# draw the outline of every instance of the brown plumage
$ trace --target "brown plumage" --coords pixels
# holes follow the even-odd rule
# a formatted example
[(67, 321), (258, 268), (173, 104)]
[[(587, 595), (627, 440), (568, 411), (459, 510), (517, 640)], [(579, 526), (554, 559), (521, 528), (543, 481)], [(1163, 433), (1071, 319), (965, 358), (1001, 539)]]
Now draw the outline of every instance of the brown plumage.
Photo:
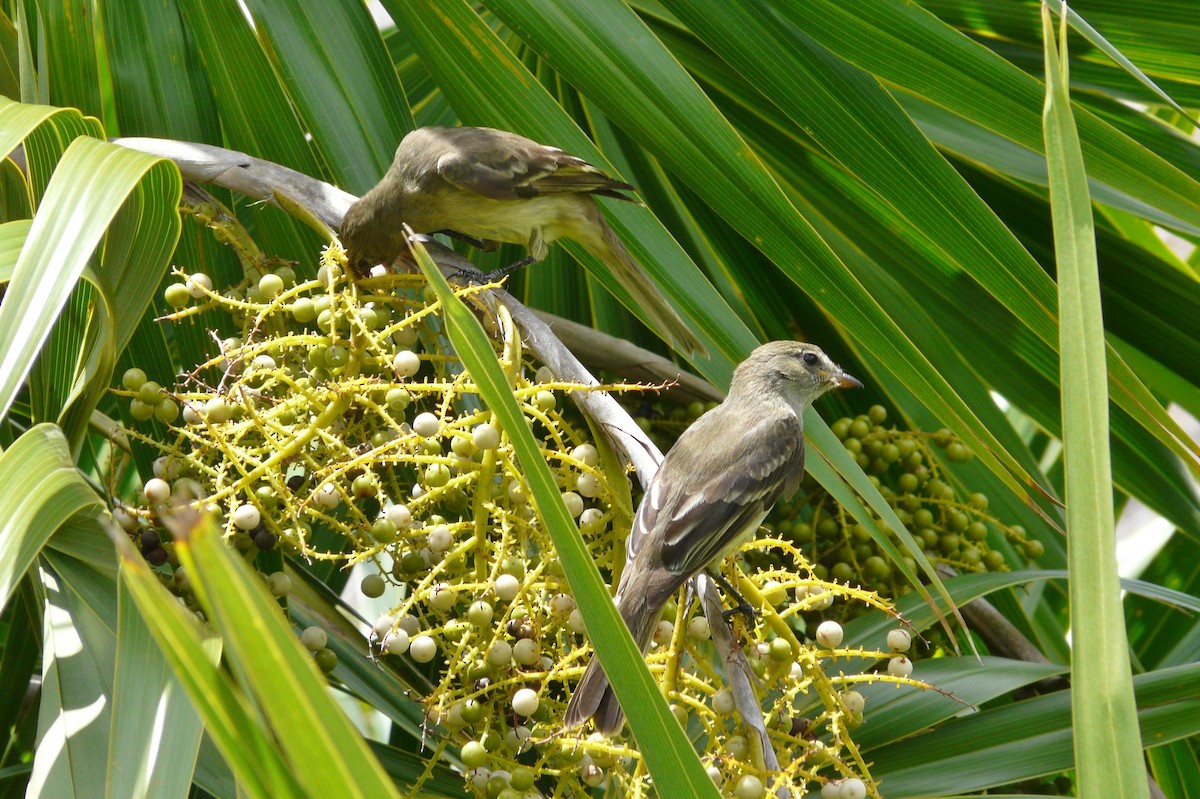
[(401, 141), (391, 166), (379, 183), (348, 209), (341, 226), (341, 238), (353, 267), (392, 262), (406, 247), (402, 222), (419, 234), (450, 230), (489, 242), (524, 244), (535, 261), (543, 261), (555, 239), (574, 239), (608, 267), (661, 332), (689, 353), (704, 353), (704, 347), (633, 258), (607, 222), (592, 195), (631, 200), (621, 192), (634, 190), (630, 184), (614, 179), (582, 159), (510, 132), (480, 127), (425, 127), (413, 131)]
[[(812, 344), (779, 340), (759, 347), (736, 369), (727, 399), (687, 428), (665, 458), (638, 509), (627, 544), (627, 563), (615, 595), (619, 612), (643, 653), (648, 648), (664, 605), (684, 582), (705, 568), (714, 568), (752, 537), (776, 501), (795, 492), (804, 474), (803, 410), (830, 388), (861, 385)], [(563, 723), (574, 728), (592, 717), (598, 730), (607, 734), (619, 730), (625, 718), (598, 659), (593, 658), (571, 697)]]

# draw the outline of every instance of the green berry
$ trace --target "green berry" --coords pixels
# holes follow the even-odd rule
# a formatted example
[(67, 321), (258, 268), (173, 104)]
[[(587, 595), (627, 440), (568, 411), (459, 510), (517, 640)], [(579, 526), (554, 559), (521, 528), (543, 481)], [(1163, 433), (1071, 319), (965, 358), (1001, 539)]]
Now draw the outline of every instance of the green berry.
[(479, 721), (484, 717), (486, 709), (485, 705), (476, 699), (468, 699), (463, 703), (460, 714), (463, 720), (469, 724), (473, 724)]
[(147, 380), (146, 372), (139, 368), (133, 367), (125, 371), (122, 377), (122, 385), (127, 390), (137, 392)]
[(294, 269), (285, 265), (274, 270), (274, 274), (279, 277), (283, 284), (290, 287), (296, 283), (296, 274)]
[(325, 366), (330, 369), (337, 369), (345, 366), (349, 359), (349, 351), (345, 346), (338, 344), (328, 348), (325, 353)]
[(164, 298), (171, 307), (179, 309), (187, 306), (191, 300), (191, 296), (185, 284), (181, 283), (171, 283), (164, 291)]
[(874, 555), (867, 558), (863, 565), (865, 575), (873, 579), (881, 581), (889, 578), (892, 572), (890, 564), (883, 558), (877, 555)]
[(142, 421), (146, 421), (154, 416), (157, 403), (153, 405), (144, 402), (139, 398), (134, 398), (130, 403), (130, 414), (135, 420)]
[(831, 427), (832, 430), (839, 440), (843, 440), (847, 438), (852, 423), (851, 419), (843, 417), (835, 422)]
[(519, 766), (512, 770), (510, 776), (510, 784), (512, 788), (518, 791), (526, 791), (533, 787), (535, 781), (536, 775), (532, 768), (523, 766)]
[(791, 662), (794, 658), (792, 649), (790, 643), (786, 640), (782, 638), (777, 638), (770, 641), (768, 652), (768, 657), (773, 661), (781, 663)]
[(154, 415), (157, 419), (165, 424), (169, 424), (175, 421), (178, 417), (180, 412), (177, 404), (169, 398), (163, 398), (154, 406)]
[(360, 589), (364, 595), (370, 598), (379, 598), (384, 592), (386, 587), (386, 583), (380, 574), (369, 574), (363, 578), (360, 585)]
[(956, 442), (949, 445), (946, 450), (947, 457), (950, 461), (958, 463), (964, 463), (970, 461), (973, 455), (970, 449), (965, 445), (959, 442)]
[(260, 294), (266, 299), (271, 299), (281, 292), (285, 288), (283, 279), (278, 275), (274, 273), (268, 273), (259, 280), (257, 287)]
[(162, 397), (161, 393), (162, 388), (156, 381), (146, 381), (138, 388), (138, 398), (147, 405), (156, 406)]
[(735, 786), (734, 795), (737, 799), (761, 799), (765, 794), (765, 788), (760, 778), (754, 775), (745, 775), (739, 779)]
[(465, 766), (472, 769), (482, 767), (487, 764), (489, 758), (489, 754), (485, 747), (477, 741), (472, 740), (463, 745), (460, 751), (461, 758)]
[(431, 488), (436, 488), (444, 486), (449, 483), (451, 476), (450, 469), (445, 464), (437, 463), (427, 465), (424, 474), (424, 483)]
[(324, 648), (315, 653), (315, 663), (322, 672), (327, 674), (333, 671), (336, 667), (338, 662), (338, 658), (335, 651), (328, 648)]
[(534, 405), (542, 411), (547, 412), (554, 410), (556, 406), (557, 402), (556, 398), (553, 392), (548, 390), (543, 390), (536, 393), (534, 400)]
[(303, 645), (312, 652), (317, 652), (326, 647), (328, 643), (328, 636), (325, 630), (318, 626), (310, 626), (301, 633), (300, 639)]
[(292, 588), (292, 580), (285, 572), (274, 572), (267, 577), (267, 586), (268, 590), (273, 596), (278, 597), (285, 596), (291, 592)]
[(394, 542), (397, 537), (397, 526), (386, 518), (380, 518), (374, 522), (370, 530), (371, 537), (376, 541), (383, 544), (388, 544)]

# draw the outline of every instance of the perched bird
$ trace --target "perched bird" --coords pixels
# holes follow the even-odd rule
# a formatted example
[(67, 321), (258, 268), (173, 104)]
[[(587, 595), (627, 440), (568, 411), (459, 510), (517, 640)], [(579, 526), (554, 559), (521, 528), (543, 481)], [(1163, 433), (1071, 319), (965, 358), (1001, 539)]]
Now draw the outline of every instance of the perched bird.
[[(815, 399), (834, 387), (862, 387), (813, 344), (777, 340), (758, 347), (735, 370), (727, 399), (692, 423), (667, 454), (639, 506), (627, 544), (627, 562), (615, 598), (618, 610), (643, 653), (649, 646), (663, 607), (685, 581), (706, 569), (717, 569), (724, 558), (737, 552), (752, 537), (776, 501), (795, 492), (804, 474), (803, 412)], [(592, 717), (599, 732), (607, 734), (619, 730), (625, 718), (598, 659), (593, 657), (569, 702), (563, 723), (570, 729)]]
[(641, 268), (606, 221), (592, 194), (631, 201), (623, 192), (633, 190), (631, 185), (610, 177), (582, 159), (510, 132), (480, 127), (422, 127), (411, 132), (401, 141), (390, 168), (381, 181), (348, 209), (341, 226), (341, 238), (353, 268), (391, 262), (407, 247), (401, 223), (407, 223), (417, 234), (450, 231), (478, 239), (480, 244), (500, 242), (526, 245), (533, 263), (545, 259), (550, 244), (561, 237), (576, 241), (607, 266), (654, 323), (686, 352), (704, 354), (704, 347)]

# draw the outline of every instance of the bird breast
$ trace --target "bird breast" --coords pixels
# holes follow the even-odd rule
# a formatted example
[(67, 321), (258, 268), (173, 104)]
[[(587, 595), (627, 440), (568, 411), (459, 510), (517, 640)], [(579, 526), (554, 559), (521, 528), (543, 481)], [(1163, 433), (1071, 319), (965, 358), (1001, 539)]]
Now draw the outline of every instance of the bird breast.
[[(423, 195), (410, 204), (408, 210), (409, 223), (420, 233), (448, 229), (481, 239), (530, 246), (532, 242), (550, 243), (559, 238), (580, 238), (579, 230), (589, 209), (580, 207), (584, 203), (594, 203), (588, 198), (570, 195), (557, 195), (508, 200), (496, 200), (449, 187)], [(544, 252), (530, 252), (538, 261), (545, 257)]]

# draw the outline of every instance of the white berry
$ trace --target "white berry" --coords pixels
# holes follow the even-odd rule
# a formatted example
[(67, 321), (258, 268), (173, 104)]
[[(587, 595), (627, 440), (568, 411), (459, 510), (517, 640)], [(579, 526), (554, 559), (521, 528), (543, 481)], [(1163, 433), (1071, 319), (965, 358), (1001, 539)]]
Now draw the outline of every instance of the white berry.
[(235, 509), (232, 515), (232, 520), (235, 526), (242, 530), (250, 530), (258, 526), (260, 519), (260, 511), (252, 504), (247, 503), (239, 506)]
[(865, 799), (867, 794), (865, 784), (861, 779), (855, 778), (850, 778), (842, 781), (839, 792), (839, 799)]
[(504, 601), (510, 601), (515, 598), (520, 588), (520, 581), (514, 575), (508, 574), (502, 574), (497, 577), (494, 585), (494, 589), (497, 597)]
[(906, 629), (896, 629), (889, 631), (887, 637), (887, 646), (893, 651), (900, 652), (904, 652), (908, 651), (911, 645), (911, 635)]
[(529, 688), (521, 688), (514, 695), (511, 703), (513, 711), (519, 716), (526, 717), (533, 715), (537, 710), (540, 704), (537, 692)]
[(410, 639), (409, 634), (402, 629), (397, 629), (384, 637), (381, 649), (386, 653), (399, 655), (408, 650), (410, 646)]
[(596, 466), (599, 461), (599, 453), (595, 446), (591, 444), (583, 444), (574, 448), (571, 454), (575, 459), (588, 466)]
[(153, 503), (165, 502), (170, 497), (170, 485), (163, 479), (156, 477), (146, 481), (143, 490), (143, 495), (148, 502)]
[(593, 475), (589, 473), (583, 473), (576, 479), (576, 488), (579, 494), (585, 497), (592, 498), (596, 497), (600, 491), (600, 487), (598, 479)]
[(409, 651), (413, 659), (420, 663), (426, 663), (432, 661), (437, 653), (437, 643), (431, 636), (425, 635), (421, 635), (411, 640)]
[(736, 707), (732, 691), (727, 688), (721, 688), (712, 696), (712, 705), (713, 711), (719, 715), (727, 715), (733, 712)]
[(412, 523), (412, 516), (408, 506), (401, 504), (394, 504), (385, 508), (384, 513), (385, 519), (399, 529), (407, 528)]
[(394, 356), (391, 364), (393, 372), (399, 377), (409, 377), (415, 374), (419, 371), (421, 363), (419, 356), (415, 353), (409, 350), (400, 350)]
[(838, 646), (843, 640), (843, 630), (839, 622), (828, 620), (821, 623), (816, 630), (816, 640), (822, 646), (828, 648), (833, 648)]
[(340, 495), (336, 487), (330, 483), (326, 483), (315, 493), (314, 498), (315, 503), (325, 509), (335, 509), (340, 502)]
[(429, 412), (423, 412), (414, 419), (412, 426), (413, 431), (418, 435), (424, 437), (430, 437), (437, 434), (440, 424), (438, 417), (434, 414)]
[(473, 442), (478, 449), (487, 450), (493, 449), (499, 445), (500, 441), (500, 435), (498, 430), (492, 424), (486, 423), (482, 423), (475, 427), (473, 434)]
[(583, 511), (584, 507), (583, 500), (578, 493), (568, 491), (562, 494), (562, 498), (572, 518), (578, 518)]

